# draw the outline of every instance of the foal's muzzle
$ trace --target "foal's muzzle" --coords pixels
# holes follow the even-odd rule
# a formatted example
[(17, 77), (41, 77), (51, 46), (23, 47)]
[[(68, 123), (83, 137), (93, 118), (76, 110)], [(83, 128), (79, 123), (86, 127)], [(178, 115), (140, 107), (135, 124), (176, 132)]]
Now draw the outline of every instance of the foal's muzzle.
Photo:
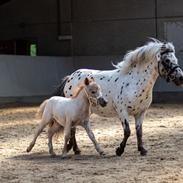
[(97, 98), (97, 100), (100, 106), (101, 105), (103, 107), (105, 107), (107, 105), (107, 101), (102, 97), (98, 97), (100, 98)]

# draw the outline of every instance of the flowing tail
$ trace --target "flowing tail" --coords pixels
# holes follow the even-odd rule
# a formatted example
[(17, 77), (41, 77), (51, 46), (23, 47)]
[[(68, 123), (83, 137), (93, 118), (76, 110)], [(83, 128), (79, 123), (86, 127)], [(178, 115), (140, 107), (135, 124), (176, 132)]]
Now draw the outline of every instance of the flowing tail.
[(52, 94), (54, 96), (61, 96), (65, 97), (64, 90), (65, 85), (69, 78), (69, 76), (65, 76), (67, 77), (64, 77), (60, 83)]
[(42, 115), (46, 106), (48, 102), (48, 99), (46, 99), (46, 100), (42, 102), (36, 115), (38, 117), (42, 117)]

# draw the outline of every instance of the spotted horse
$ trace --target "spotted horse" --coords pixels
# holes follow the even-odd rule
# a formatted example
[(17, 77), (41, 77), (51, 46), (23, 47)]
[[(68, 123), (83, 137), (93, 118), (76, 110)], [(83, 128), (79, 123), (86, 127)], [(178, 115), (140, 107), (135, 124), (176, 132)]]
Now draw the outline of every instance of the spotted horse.
[[(124, 136), (120, 145), (116, 150), (116, 155), (121, 156), (124, 151), (127, 141), (131, 133), (129, 122), (129, 114), (135, 117), (135, 121), (138, 151), (140, 151), (140, 155), (146, 155), (147, 151), (144, 147), (142, 137), (142, 124), (144, 119), (145, 113), (149, 107), (152, 101), (152, 93), (155, 82), (159, 76), (163, 78), (168, 82), (171, 82), (178, 86), (183, 86), (183, 71), (178, 64), (178, 61), (175, 55), (175, 50), (173, 44), (169, 42), (162, 42), (156, 39), (153, 39), (143, 46), (139, 47), (132, 51), (130, 51), (125, 55), (123, 60), (116, 65), (114, 70), (100, 71), (102, 70), (81, 69), (77, 70), (69, 76), (65, 77), (59, 86), (56, 90), (55, 95), (63, 95), (67, 97), (72, 97), (74, 89), (80, 81), (87, 77), (94, 78), (97, 83), (101, 86), (104, 96), (108, 102), (107, 106), (103, 108), (99, 105), (92, 104), (91, 112), (106, 117), (111, 117), (118, 116), (124, 130)], [(72, 135), (67, 148), (68, 152), (72, 147), (76, 154), (81, 153), (76, 142), (75, 135), (76, 129), (72, 128)]]

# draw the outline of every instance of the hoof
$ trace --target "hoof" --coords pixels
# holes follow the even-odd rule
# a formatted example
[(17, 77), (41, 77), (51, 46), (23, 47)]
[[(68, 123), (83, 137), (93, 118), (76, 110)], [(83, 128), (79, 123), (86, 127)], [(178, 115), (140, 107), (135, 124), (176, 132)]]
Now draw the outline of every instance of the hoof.
[(56, 157), (56, 153), (52, 152), (54, 153), (50, 153), (50, 157), (52, 158)]
[(146, 156), (147, 155), (147, 151), (148, 150), (144, 149), (140, 151), (141, 156)]
[(74, 151), (75, 155), (80, 155), (81, 153), (81, 151), (79, 149)]
[(116, 149), (116, 154), (117, 156), (121, 156), (123, 154), (124, 150), (119, 147)]
[(105, 155), (104, 151), (103, 151), (99, 153), (100, 155), (100, 156), (104, 157), (106, 154)]
[(32, 148), (30, 147), (29, 146), (26, 150), (27, 153), (31, 151)]

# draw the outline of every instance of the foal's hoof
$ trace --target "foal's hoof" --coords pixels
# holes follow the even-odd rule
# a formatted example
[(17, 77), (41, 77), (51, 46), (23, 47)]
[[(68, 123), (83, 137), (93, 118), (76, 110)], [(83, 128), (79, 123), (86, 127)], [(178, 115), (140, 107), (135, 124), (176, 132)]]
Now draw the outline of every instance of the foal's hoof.
[(106, 154), (105, 155), (104, 151), (103, 151), (99, 153), (100, 155), (100, 156), (104, 157)]
[(119, 146), (116, 150), (116, 154), (117, 156), (121, 156), (123, 154), (124, 150), (125, 149), (121, 149)]
[(26, 150), (27, 153), (31, 151), (32, 148), (30, 147), (29, 146)]

